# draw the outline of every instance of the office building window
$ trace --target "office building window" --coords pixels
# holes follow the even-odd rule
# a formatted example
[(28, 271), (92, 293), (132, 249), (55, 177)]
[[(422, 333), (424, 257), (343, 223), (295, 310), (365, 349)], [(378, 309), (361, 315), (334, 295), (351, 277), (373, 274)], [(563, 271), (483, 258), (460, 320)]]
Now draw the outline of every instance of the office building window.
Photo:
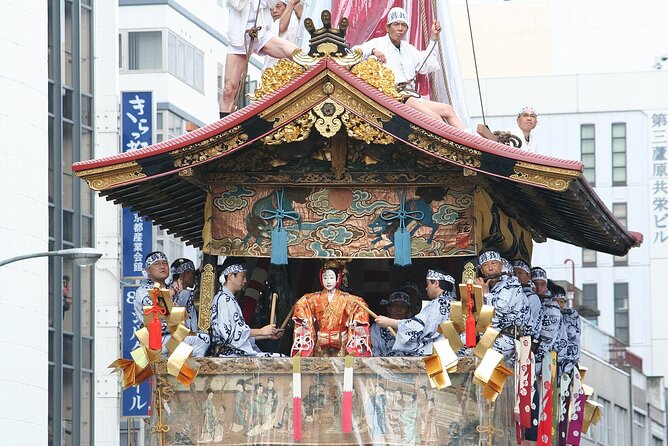
[(196, 48), (186, 41), (170, 31), (168, 34), (167, 52), (168, 56), (168, 71), (173, 75), (199, 91), (203, 93), (203, 78), (204, 56), (203, 52)]
[(626, 156), (627, 147), (626, 136), (626, 123), (612, 123), (612, 174), (613, 186), (625, 186), (627, 181), (626, 168), (627, 163)]
[[(627, 220), (627, 203), (613, 203), (612, 210), (614, 215), (626, 229), (628, 225)], [(614, 256), (613, 263), (614, 261), (614, 265), (621, 266), (628, 264), (628, 255), (623, 256)]]
[(128, 32), (128, 69), (132, 71), (145, 70), (159, 70), (163, 69), (162, 60), (162, 31), (140, 31), (138, 32)]
[(628, 345), (629, 343), (629, 322), (628, 289), (628, 283), (615, 283), (614, 288), (615, 323), (615, 336)]
[[(594, 310), (598, 310), (597, 297), (597, 284), (582, 284), (583, 300), (582, 304), (590, 309)], [(590, 316), (586, 318), (595, 324), (597, 324), (598, 316)]]
[(611, 402), (603, 398), (599, 397), (598, 401), (602, 406), (602, 415), (601, 419), (597, 425), (597, 433), (596, 437), (598, 444), (603, 445), (607, 445), (611, 444), (610, 439), (610, 432)]
[(639, 412), (634, 410), (633, 415), (633, 444), (637, 444), (639, 445), (646, 444), (646, 416)]
[(582, 266), (585, 267), (595, 267), (597, 264), (597, 251), (585, 248), (583, 248), (582, 253)]
[(156, 143), (158, 143), (185, 134), (186, 120), (168, 110), (158, 110), (156, 114)]
[(628, 416), (628, 410), (622, 407), (615, 405), (614, 408), (614, 424), (616, 433), (615, 434), (616, 441), (615, 444), (620, 445), (624, 445), (628, 444), (630, 440), (629, 436), (628, 427), (629, 423)]
[(585, 176), (590, 183), (594, 186), (596, 181), (595, 174), (596, 163), (595, 160), (595, 128), (594, 124), (581, 124), (581, 159), (584, 165), (584, 172)]

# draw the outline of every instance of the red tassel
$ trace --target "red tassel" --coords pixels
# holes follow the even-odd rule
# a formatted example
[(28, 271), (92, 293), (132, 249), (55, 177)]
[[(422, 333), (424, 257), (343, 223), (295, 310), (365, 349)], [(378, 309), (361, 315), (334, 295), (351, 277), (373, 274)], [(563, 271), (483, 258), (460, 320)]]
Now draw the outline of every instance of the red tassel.
[(467, 284), (468, 309), (468, 313), (466, 323), (466, 347), (471, 348), (476, 346), (476, 323), (475, 319), (473, 315), (473, 299), (471, 291), (473, 287), (471, 283)]
[(149, 338), (149, 349), (154, 350), (162, 350), (162, 334), (161, 323), (159, 319), (155, 315), (148, 324)]

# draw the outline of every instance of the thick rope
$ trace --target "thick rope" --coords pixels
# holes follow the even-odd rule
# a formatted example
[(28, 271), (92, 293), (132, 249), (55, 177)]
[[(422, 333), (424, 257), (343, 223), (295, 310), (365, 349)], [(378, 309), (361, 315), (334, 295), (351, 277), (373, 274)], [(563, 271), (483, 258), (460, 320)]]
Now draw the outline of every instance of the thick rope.
[[(441, 44), (441, 40), (439, 37), (438, 44), (438, 50), (439, 62), (444, 82), (448, 103), (454, 106), (453, 100), (448, 80), (448, 72), (447, 72), (444, 58), (443, 49)], [(438, 19), (437, 8), (437, 4), (436, 0), (432, 0), (432, 10), (434, 18)], [(438, 102), (439, 100), (438, 95), (435, 95)]]
[(477, 84), (480, 102), (482, 118), (483, 120), (483, 124), (486, 125), (485, 113), (484, 110), (479, 77), (478, 69), (473, 36), (472, 29), (468, 0), (466, 0), (466, 6), (468, 22), (472, 47)]

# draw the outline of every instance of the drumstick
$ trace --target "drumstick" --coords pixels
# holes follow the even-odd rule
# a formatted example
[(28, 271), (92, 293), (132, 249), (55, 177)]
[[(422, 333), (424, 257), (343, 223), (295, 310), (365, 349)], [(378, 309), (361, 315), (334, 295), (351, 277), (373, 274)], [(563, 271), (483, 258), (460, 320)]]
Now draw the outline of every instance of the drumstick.
[[(373, 311), (366, 307), (358, 303), (357, 305), (366, 312), (372, 317), (374, 318), (374, 319), (378, 317)], [(397, 334), (396, 331), (390, 326), (388, 326), (387, 328), (396, 338)]]
[(270, 325), (274, 325), (276, 316), (275, 314), (277, 297), (277, 293), (273, 293), (272, 296), (270, 319), (269, 323)]
[(284, 329), (287, 326), (288, 322), (289, 322), (294, 310), (294, 306), (293, 306), (290, 311), (285, 318), (280, 327), (280, 329)]

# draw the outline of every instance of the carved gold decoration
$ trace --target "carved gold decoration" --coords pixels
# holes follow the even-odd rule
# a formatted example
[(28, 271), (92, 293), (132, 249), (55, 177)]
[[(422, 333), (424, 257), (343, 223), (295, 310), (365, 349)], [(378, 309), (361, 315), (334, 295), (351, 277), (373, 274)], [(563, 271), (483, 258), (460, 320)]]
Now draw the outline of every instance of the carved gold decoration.
[(395, 138), (391, 135), (380, 130), (372, 126), (357, 116), (346, 111), (341, 118), (346, 126), (348, 135), (354, 138), (365, 142), (369, 145), (370, 143), (387, 145), (395, 142)]
[(408, 141), (413, 144), (437, 156), (467, 167), (479, 168), (481, 164), (481, 160), (482, 153), (479, 151), (435, 135), (411, 124), (411, 129), (414, 131), (408, 135)]
[(232, 129), (208, 139), (170, 152), (170, 154), (174, 159), (174, 166), (178, 168), (184, 168), (207, 160), (223, 154), (245, 143), (248, 139), (248, 135), (241, 132), (241, 127), (237, 126)]
[(322, 87), (323, 92), (327, 95), (331, 95), (335, 90), (335, 85), (330, 82), (325, 82)]
[(80, 171), (74, 174), (78, 177), (84, 179), (92, 190), (99, 191), (105, 190), (122, 183), (146, 177), (142, 170), (144, 168), (134, 161), (114, 165)]
[(392, 70), (383, 65), (376, 58), (368, 58), (368, 59), (354, 66), (351, 70), (351, 72), (367, 83), (389, 96), (393, 98), (400, 98), (396, 88), (395, 77)]
[(284, 100), (279, 101), (260, 112), (258, 116), (261, 118), (274, 123), (274, 127), (280, 127), (284, 122), (290, 121), (299, 116), (327, 97), (327, 96), (320, 87), (324, 80), (328, 79), (327, 73), (323, 72), (299, 87), (288, 95)]
[[(360, 63), (363, 59), (363, 52), (357, 48), (350, 53), (343, 56), (335, 55), (338, 50), (337, 46), (329, 42), (325, 42), (317, 45), (317, 51), (332, 59), (341, 66), (349, 67)], [(313, 67), (325, 57), (314, 57), (301, 51), (293, 54), (293, 61), (305, 68)]]
[(204, 265), (200, 281), (200, 304), (199, 321), (198, 325), (200, 329), (206, 332), (210, 329), (211, 305), (215, 289), (215, 267), (208, 263)]
[(253, 94), (249, 94), (249, 98), (255, 101), (276, 91), (288, 83), (295, 79), (304, 72), (304, 68), (288, 59), (280, 59), (273, 67), (269, 67), (263, 72), (260, 85)]
[(329, 138), (336, 134), (341, 128), (342, 124), (340, 117), (345, 110), (344, 107), (330, 100), (326, 100), (317, 106), (313, 108), (313, 112), (317, 115), (318, 118), (315, 123), (315, 127), (322, 136), (326, 138)]
[(521, 181), (546, 187), (551, 190), (558, 191), (565, 191), (570, 185), (572, 180), (580, 177), (582, 172), (572, 170), (539, 165), (525, 162), (517, 161), (514, 167), (515, 174), (511, 175), (510, 177)]
[(262, 139), (262, 142), (269, 145), (276, 145), (305, 140), (310, 134), (311, 129), (316, 119), (315, 115), (309, 111), (294, 121), (288, 124)]

